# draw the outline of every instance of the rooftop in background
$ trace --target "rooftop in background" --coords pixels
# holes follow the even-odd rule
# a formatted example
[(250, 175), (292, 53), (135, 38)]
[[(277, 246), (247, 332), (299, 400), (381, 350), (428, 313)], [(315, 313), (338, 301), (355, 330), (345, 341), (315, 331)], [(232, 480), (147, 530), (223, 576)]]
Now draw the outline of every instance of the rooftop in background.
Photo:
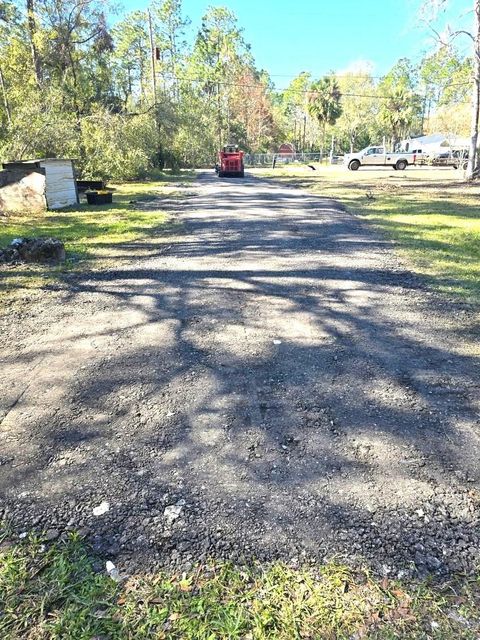
[(455, 135), (439, 133), (423, 136), (417, 136), (410, 139), (423, 145), (438, 145), (447, 147), (450, 146), (463, 146), (468, 147), (470, 144), (470, 139), (466, 137), (460, 137)]

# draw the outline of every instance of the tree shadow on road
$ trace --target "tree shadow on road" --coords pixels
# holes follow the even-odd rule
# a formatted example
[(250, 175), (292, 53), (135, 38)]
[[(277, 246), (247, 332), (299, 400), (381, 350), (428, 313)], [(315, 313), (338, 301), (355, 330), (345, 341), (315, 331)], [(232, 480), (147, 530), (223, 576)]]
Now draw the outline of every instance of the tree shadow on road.
[[(425, 292), (424, 282), (401, 267), (371, 230), (344, 212), (313, 198), (303, 198), (285, 215), (281, 199), (277, 218), (254, 208), (241, 220), (225, 214), (212, 217), (203, 203), (204, 216), (187, 218), (185, 240), (167, 255), (103, 272), (78, 275), (62, 295), (73, 322), (87, 300), (108, 311), (107, 319), (126, 318), (125, 324), (93, 323), (88, 339), (111, 339), (107, 347), (89, 355), (66, 377), (64, 371), (50, 378), (62, 394), (35, 414), (32, 395), (26, 394), (11, 411), (10, 425), (20, 425), (20, 439), (8, 441), (12, 459), (0, 467), (1, 484), (12, 520), (19, 527), (23, 517), (41, 527), (87, 527), (89, 537), (99, 551), (133, 566), (191, 562), (205, 557), (315, 559), (338, 553), (381, 567), (425, 571), (472, 569), (478, 557), (479, 450), (476, 358), (461, 350), (444, 307)], [(85, 336), (74, 331), (66, 338), (29, 354), (29, 358), (67, 358), (69, 349)], [(165, 505), (179, 504), (181, 515), (170, 525), (164, 517)], [(110, 503), (109, 513), (96, 518), (91, 510), (104, 499)]]

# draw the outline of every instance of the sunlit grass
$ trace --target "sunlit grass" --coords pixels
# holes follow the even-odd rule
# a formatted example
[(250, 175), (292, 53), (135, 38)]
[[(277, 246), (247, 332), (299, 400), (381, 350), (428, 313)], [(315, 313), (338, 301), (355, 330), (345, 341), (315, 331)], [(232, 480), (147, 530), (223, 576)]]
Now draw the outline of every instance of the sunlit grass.
[(425, 276), (432, 286), (440, 290), (474, 301), (480, 301), (480, 184), (463, 184), (461, 172), (451, 169), (443, 170), (411, 168), (404, 172), (396, 172), (388, 170), (368, 170), (351, 172), (343, 168), (320, 168), (315, 172), (300, 168), (289, 168), (267, 173), (279, 180), (302, 187), (321, 195), (339, 200), (351, 210), (365, 217), (389, 235), (396, 243), (397, 247), (416, 272)]
[[(0, 292), (10, 292), (37, 288), (54, 279), (65, 270), (81, 268), (85, 261), (102, 258), (108, 258), (113, 248), (124, 243), (131, 243), (145, 238), (160, 237), (167, 232), (172, 232), (178, 225), (170, 213), (161, 210), (161, 197), (173, 198), (175, 194), (165, 188), (175, 186), (174, 182), (157, 181), (159, 182), (132, 183), (114, 185), (113, 203), (99, 206), (90, 206), (85, 203), (59, 211), (33, 215), (26, 213), (5, 217), (0, 215), (0, 247), (6, 247), (13, 239), (23, 237), (56, 237), (65, 243), (67, 258), (66, 264), (59, 267), (40, 265), (28, 265), (12, 267), (0, 267)], [(155, 206), (149, 207), (149, 202), (159, 198)]]
[(143, 211), (135, 208), (137, 202), (145, 202), (152, 198), (161, 196), (164, 192), (163, 183), (132, 183), (114, 186), (113, 204), (94, 206), (84, 204), (57, 212), (48, 212), (42, 215), (17, 215), (0, 219), (0, 246), (5, 246), (16, 237), (39, 237), (52, 236), (65, 241), (67, 252), (94, 253), (97, 248), (105, 244), (116, 244), (122, 242), (128, 242), (148, 234), (151, 229), (165, 224), (170, 217), (160, 209)]
[(109, 638), (113, 640), (137, 640), (149, 638), (188, 640), (266, 640), (379, 638), (423, 638), (466, 639), (479, 637), (479, 578), (459, 578), (446, 584), (432, 586), (425, 583), (407, 583), (389, 579), (376, 579), (366, 570), (357, 570), (332, 562), (315, 569), (294, 569), (280, 563), (242, 567), (212, 562), (194, 568), (186, 573), (166, 572), (125, 577), (117, 583), (103, 570), (95, 571), (91, 556), (80, 540), (73, 535), (64, 542), (47, 547), (34, 538), (4, 546), (0, 553), (0, 637), (6, 640), (20, 638), (43, 640)]

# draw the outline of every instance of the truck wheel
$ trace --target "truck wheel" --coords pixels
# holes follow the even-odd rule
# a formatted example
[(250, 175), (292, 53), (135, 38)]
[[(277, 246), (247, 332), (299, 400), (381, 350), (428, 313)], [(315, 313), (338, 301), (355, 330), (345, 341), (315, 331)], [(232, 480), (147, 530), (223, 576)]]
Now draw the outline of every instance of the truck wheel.
[(357, 160), (352, 160), (348, 166), (349, 170), (353, 171), (357, 171), (358, 170), (360, 166), (360, 162)]
[(218, 171), (218, 176), (219, 178), (223, 178), (224, 177), (224, 173), (222, 171)]
[(399, 160), (396, 164), (396, 169), (401, 171), (405, 170), (408, 165), (408, 162), (405, 160)]
[(240, 177), (243, 178), (244, 178), (244, 171), (243, 169), (240, 173)]

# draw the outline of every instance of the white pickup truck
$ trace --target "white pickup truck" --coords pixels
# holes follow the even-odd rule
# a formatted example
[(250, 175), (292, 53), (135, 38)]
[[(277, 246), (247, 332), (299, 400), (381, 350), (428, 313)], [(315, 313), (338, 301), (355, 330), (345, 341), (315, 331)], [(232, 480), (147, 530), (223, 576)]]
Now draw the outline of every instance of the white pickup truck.
[(419, 154), (411, 153), (386, 153), (384, 146), (370, 146), (357, 153), (347, 154), (344, 157), (344, 164), (349, 169), (354, 171), (358, 170), (361, 166), (390, 166), (397, 170), (405, 170), (409, 164), (415, 164)]

